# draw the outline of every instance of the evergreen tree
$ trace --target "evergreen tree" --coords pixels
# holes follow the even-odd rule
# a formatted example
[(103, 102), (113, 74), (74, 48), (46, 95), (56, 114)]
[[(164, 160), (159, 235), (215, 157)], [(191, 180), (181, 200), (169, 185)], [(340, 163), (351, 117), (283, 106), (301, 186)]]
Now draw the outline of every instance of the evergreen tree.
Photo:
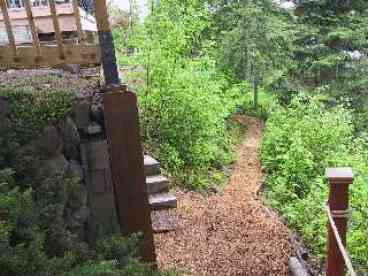
[(367, 107), (368, 101), (368, 81), (367, 77), (368, 65), (367, 57), (368, 49), (368, 20), (366, 16), (368, 12), (368, 2), (361, 0), (325, 0), (321, 1), (311, 0), (301, 0), (296, 3), (296, 13), (298, 17), (299, 29), (297, 34), (295, 56), (298, 66), (294, 73), (299, 80), (303, 83), (330, 97), (330, 100), (341, 103), (354, 110), (357, 116), (358, 128), (363, 129), (367, 126), (363, 119), (368, 113)]

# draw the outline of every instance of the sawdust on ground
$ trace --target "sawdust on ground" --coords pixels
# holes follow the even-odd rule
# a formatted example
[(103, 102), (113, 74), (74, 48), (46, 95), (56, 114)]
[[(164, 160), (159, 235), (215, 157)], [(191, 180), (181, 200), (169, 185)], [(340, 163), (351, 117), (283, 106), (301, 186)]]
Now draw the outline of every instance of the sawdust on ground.
[(289, 230), (274, 213), (264, 206), (261, 198), (257, 195), (262, 177), (259, 155), (259, 148), (262, 132), (262, 122), (254, 118), (243, 116), (237, 116), (236, 119), (246, 126), (248, 130), (243, 142), (237, 149), (238, 159), (224, 192), (207, 197), (198, 193), (178, 191), (176, 195), (178, 200), (178, 208), (173, 212), (178, 224), (175, 232), (154, 235), (159, 265), (163, 270), (175, 268), (187, 275), (193, 275), (197, 276), (214, 275), (220, 276), (224, 275), (235, 276), (248, 275), (255, 276), (278, 275), (276, 276), (288, 275), (287, 263), (292, 250), (289, 241)]

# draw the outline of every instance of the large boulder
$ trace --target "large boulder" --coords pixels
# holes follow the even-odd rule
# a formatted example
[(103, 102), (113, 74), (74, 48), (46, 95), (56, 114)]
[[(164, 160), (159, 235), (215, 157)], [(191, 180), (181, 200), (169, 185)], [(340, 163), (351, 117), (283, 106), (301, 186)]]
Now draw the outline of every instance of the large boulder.
[(78, 129), (83, 129), (89, 126), (91, 122), (90, 114), (91, 108), (91, 104), (86, 100), (82, 100), (84, 101), (79, 101), (75, 103), (74, 102), (73, 109), (74, 117), (76, 125)]
[(81, 165), (78, 161), (74, 160), (70, 160), (69, 164), (69, 168), (73, 177), (81, 181), (84, 179), (84, 175), (82, 166)]
[(43, 160), (39, 162), (38, 173), (37, 173), (39, 177), (43, 178), (44, 177), (50, 177), (56, 175), (64, 174), (69, 168), (69, 164), (64, 155), (60, 154), (50, 159)]
[(51, 159), (58, 156), (62, 153), (63, 147), (63, 141), (61, 135), (58, 130), (55, 126), (50, 125), (45, 127), (42, 133), (37, 140), (36, 144), (40, 150), (40, 152), (44, 155), (45, 159)]
[(8, 113), (8, 104), (5, 98), (4, 97), (0, 97), (0, 119), (2, 119), (6, 117)]
[(79, 147), (81, 140), (77, 127), (73, 120), (69, 117), (67, 119), (60, 124), (60, 130), (63, 142), (63, 146), (64, 150), (63, 151), (66, 158), (70, 160), (78, 160), (80, 156), (79, 151)]
[(10, 122), (8, 118), (7, 119), (8, 111), (8, 104), (5, 98), (4, 97), (0, 97), (0, 136), (2, 132), (10, 126)]

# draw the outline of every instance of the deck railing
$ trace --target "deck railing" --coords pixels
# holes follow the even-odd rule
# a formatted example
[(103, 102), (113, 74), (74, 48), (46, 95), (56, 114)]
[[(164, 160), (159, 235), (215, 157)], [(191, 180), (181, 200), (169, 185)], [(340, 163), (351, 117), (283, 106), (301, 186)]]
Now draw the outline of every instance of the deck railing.
[(26, 17), (32, 41), (31, 45), (21, 45), (17, 44), (14, 28), (13, 18), (10, 15), (7, 0), (0, 0), (0, 6), (2, 18), (0, 22), (5, 28), (8, 44), (0, 46), (0, 67), (4, 68), (31, 68), (43, 66), (53, 66), (63, 64), (78, 64), (82, 65), (89, 64), (96, 64), (100, 62), (100, 50), (98, 45), (93, 43), (87, 43), (82, 27), (79, 5), (78, 0), (70, 0), (69, 4), (73, 7), (73, 17), (75, 21), (77, 38), (76, 43), (67, 43), (63, 38), (63, 31), (60, 27), (58, 10), (59, 6), (55, 0), (39, 1), (43, 6), (46, 1), (54, 32), (54, 41), (46, 44), (40, 42), (35, 19), (33, 15), (35, 9), (39, 9), (38, 5), (34, 6), (37, 1), (26, 0), (22, 0), (26, 13)]

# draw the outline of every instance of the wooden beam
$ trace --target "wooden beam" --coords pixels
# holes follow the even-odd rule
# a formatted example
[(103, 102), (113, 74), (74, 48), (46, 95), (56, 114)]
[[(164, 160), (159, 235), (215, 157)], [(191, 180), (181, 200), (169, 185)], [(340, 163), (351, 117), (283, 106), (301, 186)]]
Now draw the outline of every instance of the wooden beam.
[(53, 0), (47, 0), (49, 1), (50, 11), (53, 23), (56, 41), (58, 46), (59, 52), (59, 57), (61, 60), (65, 59), (65, 53), (63, 43), (62, 35), (60, 30), (60, 26), (58, 21), (56, 8), (55, 1)]
[(8, 53), (11, 54), (13, 59), (15, 59), (17, 55), (17, 51), (16, 46), (14, 34), (12, 30), (11, 24), (8, 12), (7, 5), (5, 0), (0, 0), (0, 7), (2, 12), (5, 25), (9, 43), (10, 45), (11, 51)]
[(120, 81), (118, 67), (116, 61), (114, 42), (110, 28), (108, 17), (107, 9), (106, 0), (95, 0), (95, 14), (98, 31), (101, 50), (101, 56), (106, 86), (120, 86)]
[(41, 55), (40, 50), (40, 44), (37, 31), (36, 28), (32, 11), (30, 0), (24, 0), (24, 3), (26, 11), (27, 17), (31, 31), (32, 37), (32, 42), (35, 52), (35, 56), (36, 58), (40, 58)]
[(17, 58), (15, 61), (12, 56), (12, 47), (0, 47), (0, 68), (6, 68), (8, 69), (13, 68), (20, 69), (50, 66), (54, 66), (67, 63), (68, 64), (79, 64), (81, 65), (100, 64), (100, 48), (96, 45), (83, 45), (77, 46), (72, 44), (70, 45), (64, 45), (65, 55), (65, 59), (60, 59), (58, 46), (55, 45), (51, 46), (40, 46), (40, 52), (42, 52), (42, 56), (38, 58), (34, 55), (34, 51), (33, 47), (27, 46), (19, 46), (17, 49)]
[(121, 230), (124, 236), (129, 236), (135, 233), (142, 232), (143, 236), (140, 245), (140, 254), (144, 262), (156, 264), (156, 258), (149, 204), (145, 178), (142, 146), (140, 140), (137, 100), (136, 94), (121, 89), (113, 92), (106, 91), (104, 94), (104, 109), (106, 130), (110, 148), (110, 156), (116, 206)]
[(80, 14), (78, 0), (72, 0), (73, 2), (73, 6), (74, 14), (77, 30), (79, 41), (82, 45), (86, 42), (85, 36), (83, 30), (82, 31), (82, 26)]

